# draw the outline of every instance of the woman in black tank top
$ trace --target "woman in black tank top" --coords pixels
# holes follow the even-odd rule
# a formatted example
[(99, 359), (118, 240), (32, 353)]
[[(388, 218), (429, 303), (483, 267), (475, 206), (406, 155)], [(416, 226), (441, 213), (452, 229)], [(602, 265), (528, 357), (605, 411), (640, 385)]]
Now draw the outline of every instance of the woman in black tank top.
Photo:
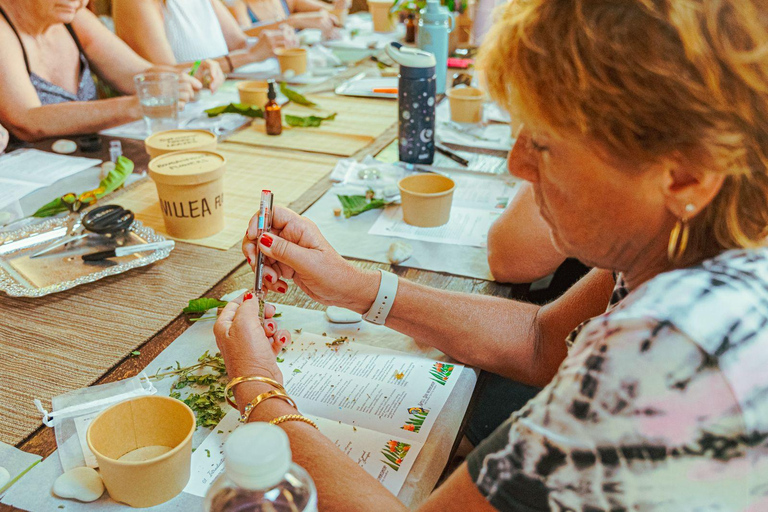
[[(142, 118), (140, 105), (134, 89), (133, 76), (153, 69), (152, 65), (129, 49), (90, 12), (84, 8), (87, 2), (82, 0), (0, 0), (0, 82), (3, 95), (0, 99), (0, 121), (15, 138), (30, 141), (56, 136), (92, 133)], [(202, 85), (196, 78), (189, 77), (181, 66), (161, 69), (180, 71), (180, 103), (185, 104)], [(92, 75), (92, 70), (103, 80), (125, 96), (98, 101)]]

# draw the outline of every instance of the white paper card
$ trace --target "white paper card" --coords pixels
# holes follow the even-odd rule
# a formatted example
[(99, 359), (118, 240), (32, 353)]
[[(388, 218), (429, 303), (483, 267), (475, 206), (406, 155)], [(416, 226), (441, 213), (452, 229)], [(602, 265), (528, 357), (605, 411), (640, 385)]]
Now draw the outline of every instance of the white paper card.
[(388, 207), (378, 218), (368, 233), (374, 235), (394, 237), (437, 243), (478, 247), (487, 247), (487, 234), (494, 221), (499, 217), (500, 213), (491, 211), (457, 207), (452, 208), (449, 222), (442, 226), (430, 228), (418, 227), (407, 224), (403, 221), (402, 207)]
[(100, 410), (90, 414), (73, 418), (74, 422), (86, 465), (91, 468), (98, 468), (98, 463), (94, 455), (87, 444), (86, 435), (89, 426), (95, 417), (99, 415), (101, 411)]
[(6, 155), (0, 156), (0, 178), (10, 180), (27, 182), (47, 186), (59, 180), (101, 164), (102, 160), (62, 155), (33, 149), (20, 149)]

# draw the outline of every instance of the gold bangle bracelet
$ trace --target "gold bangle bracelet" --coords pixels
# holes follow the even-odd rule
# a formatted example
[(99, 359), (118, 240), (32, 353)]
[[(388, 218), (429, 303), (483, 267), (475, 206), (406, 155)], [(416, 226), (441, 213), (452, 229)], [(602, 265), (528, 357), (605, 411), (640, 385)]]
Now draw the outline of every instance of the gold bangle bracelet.
[(287, 393), (284, 387), (278, 382), (270, 378), (258, 376), (242, 376), (232, 379), (226, 386), (224, 392), (225, 398), (228, 404), (233, 408), (238, 409), (238, 406), (235, 401), (231, 399), (229, 395), (231, 390), (237, 385), (242, 383), (255, 381), (269, 384), (273, 386), (284, 393)]
[(247, 423), (251, 412), (262, 402), (271, 398), (279, 398), (285, 401), (298, 410), (296, 403), (285, 393), (276, 389), (260, 394), (248, 404), (245, 407), (239, 421), (242, 423)]
[(273, 419), (268, 422), (273, 425), (277, 425), (284, 422), (293, 421), (298, 421), (306, 423), (310, 425), (319, 430), (319, 428), (316, 423), (312, 420), (302, 415), (298, 414), (288, 414)]

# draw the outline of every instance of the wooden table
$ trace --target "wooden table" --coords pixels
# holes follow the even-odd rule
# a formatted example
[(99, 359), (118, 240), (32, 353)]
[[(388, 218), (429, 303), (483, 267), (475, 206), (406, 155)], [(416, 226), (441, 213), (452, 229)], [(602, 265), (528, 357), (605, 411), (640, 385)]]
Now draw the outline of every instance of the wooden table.
[[(389, 265), (358, 260), (351, 260), (355, 265), (364, 268), (389, 270), (406, 279), (440, 289), (505, 297), (527, 290), (527, 286), (513, 286), (411, 268), (393, 267)], [(114, 367), (107, 370), (94, 384), (107, 383), (137, 375), (152, 360), (190, 326), (188, 321), (181, 313), (176, 319), (149, 339), (139, 348), (140, 357), (127, 357)], [(206, 296), (218, 297), (234, 290), (251, 287), (253, 276), (251, 269), (244, 263), (228, 275), (224, 275), (218, 283), (207, 292)], [(17, 445), (18, 449), (46, 457), (57, 449), (53, 429), (42, 426), (31, 435)], [(275, 302), (310, 309), (319, 309), (323, 307), (312, 300), (297, 287), (291, 287), (289, 294), (269, 298)], [(134, 161), (137, 170), (145, 169), (149, 160), (141, 141), (122, 139), (123, 153)], [(293, 208), (300, 213), (310, 207), (332, 184), (327, 177), (302, 196)], [(397, 127), (395, 123), (391, 128), (353, 158), (360, 160), (369, 155), (375, 155), (395, 139)], [(481, 167), (490, 160), (497, 161), (504, 153), (489, 151), (478, 151), (470, 157), (473, 163)], [(333, 88), (333, 82), (343, 80), (359, 71), (355, 69), (334, 78), (332, 82), (313, 88), (315, 90)], [(102, 152), (81, 155), (108, 159), (109, 138), (105, 137)], [(44, 141), (33, 146), (40, 149), (49, 150), (51, 141)], [(0, 511), (13, 509), (0, 504)]]

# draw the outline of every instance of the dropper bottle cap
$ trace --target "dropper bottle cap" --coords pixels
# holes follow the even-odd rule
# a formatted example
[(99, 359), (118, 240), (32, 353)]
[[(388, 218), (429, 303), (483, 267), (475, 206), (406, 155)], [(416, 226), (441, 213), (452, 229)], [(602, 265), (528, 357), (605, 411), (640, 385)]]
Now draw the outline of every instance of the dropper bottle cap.
[(268, 92), (267, 96), (269, 100), (275, 100), (276, 98), (275, 84), (274, 80), (270, 80), (268, 83)]

